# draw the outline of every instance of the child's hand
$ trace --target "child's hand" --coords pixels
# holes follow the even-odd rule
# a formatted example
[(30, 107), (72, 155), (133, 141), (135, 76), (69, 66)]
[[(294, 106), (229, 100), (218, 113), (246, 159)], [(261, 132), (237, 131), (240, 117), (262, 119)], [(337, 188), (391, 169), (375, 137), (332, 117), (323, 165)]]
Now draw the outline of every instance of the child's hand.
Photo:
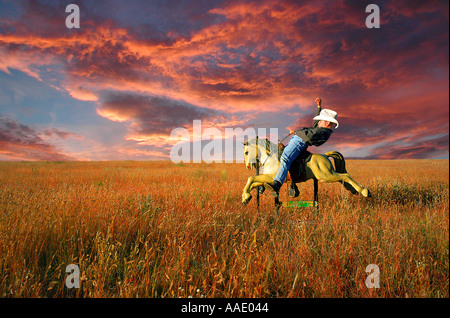
[(323, 101), (319, 98), (316, 98), (315, 101), (317, 102), (317, 106), (320, 107), (321, 107), (321, 102)]

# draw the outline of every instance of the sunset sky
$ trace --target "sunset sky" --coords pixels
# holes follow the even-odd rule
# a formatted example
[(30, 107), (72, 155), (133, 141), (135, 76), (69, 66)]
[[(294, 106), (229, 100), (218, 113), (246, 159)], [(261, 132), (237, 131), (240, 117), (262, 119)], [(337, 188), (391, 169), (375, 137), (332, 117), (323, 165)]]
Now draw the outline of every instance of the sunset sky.
[[(280, 140), (292, 129), (311, 125), (315, 107), (314, 99), (321, 96), (324, 107), (338, 111), (339, 127), (325, 145), (309, 149), (317, 154), (336, 149), (348, 158), (375, 159), (449, 158), (449, 1), (398, 0), (394, 1), (373, 0), (369, 1), (341, 0), (334, 1), (148, 0), (70, 1), (52, 0), (0, 1), (0, 160), (167, 160), (174, 141), (169, 138), (173, 129), (180, 127), (192, 129), (193, 120), (201, 120), (205, 127), (278, 128)], [(81, 15), (80, 29), (67, 29), (65, 7), (71, 3), (78, 4)], [(380, 7), (380, 28), (367, 29), (365, 8), (372, 2)]]

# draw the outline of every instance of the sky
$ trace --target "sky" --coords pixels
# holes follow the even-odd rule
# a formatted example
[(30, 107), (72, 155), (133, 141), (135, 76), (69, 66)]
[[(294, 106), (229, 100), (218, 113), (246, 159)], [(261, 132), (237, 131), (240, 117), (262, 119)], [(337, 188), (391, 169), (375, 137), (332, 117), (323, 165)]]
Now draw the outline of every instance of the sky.
[[(221, 133), (227, 128), (277, 128), (280, 140), (292, 129), (310, 126), (315, 112), (315, 97), (322, 97), (322, 107), (338, 112), (339, 126), (325, 145), (308, 149), (317, 154), (336, 149), (347, 158), (372, 159), (415, 159), (449, 158), (449, 1), (387, 0), (356, 1), (344, 0), (283, 1), (199, 0), (90, 0), (82, 1), (42, 0), (10, 1), (0, 0), (0, 160), (166, 160), (173, 146), (181, 141), (170, 137), (175, 128), (183, 128), (192, 133), (194, 120), (200, 120), (204, 128), (217, 128)], [(68, 28), (66, 6), (71, 3), (78, 4), (80, 12), (80, 28)], [(380, 28), (368, 28), (366, 6), (371, 3), (377, 4), (380, 11)]]

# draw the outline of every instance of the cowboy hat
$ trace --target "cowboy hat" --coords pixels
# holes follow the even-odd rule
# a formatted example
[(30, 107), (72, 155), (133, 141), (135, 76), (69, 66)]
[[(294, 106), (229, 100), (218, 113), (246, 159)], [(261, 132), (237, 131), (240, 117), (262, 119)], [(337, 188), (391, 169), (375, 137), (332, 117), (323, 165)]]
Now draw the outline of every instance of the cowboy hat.
[(337, 120), (336, 121), (337, 114), (335, 111), (328, 109), (322, 109), (319, 115), (314, 117), (313, 120), (317, 120), (328, 121), (336, 124), (336, 129), (339, 125), (339, 124)]

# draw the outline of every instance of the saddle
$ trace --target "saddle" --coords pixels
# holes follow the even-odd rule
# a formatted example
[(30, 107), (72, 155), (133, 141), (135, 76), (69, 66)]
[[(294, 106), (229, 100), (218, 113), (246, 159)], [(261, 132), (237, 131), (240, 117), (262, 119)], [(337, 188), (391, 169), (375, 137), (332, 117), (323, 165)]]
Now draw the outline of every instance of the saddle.
[[(291, 181), (293, 184), (306, 181), (306, 163), (311, 159), (312, 153), (305, 149), (298, 156), (293, 162), (290, 167), (288, 175), (285, 181)], [(278, 145), (278, 159), (280, 159), (285, 147), (281, 142)]]

